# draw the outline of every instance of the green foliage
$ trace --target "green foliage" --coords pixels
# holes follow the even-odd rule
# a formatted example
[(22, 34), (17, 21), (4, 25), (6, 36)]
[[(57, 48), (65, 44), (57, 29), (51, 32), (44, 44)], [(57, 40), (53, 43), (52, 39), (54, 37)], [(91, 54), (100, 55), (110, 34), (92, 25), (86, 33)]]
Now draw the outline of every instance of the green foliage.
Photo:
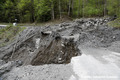
[(2, 29), (0, 29), (0, 47), (3, 46), (8, 43), (12, 41), (17, 34), (25, 29), (25, 27), (13, 26), (9, 25), (11, 26), (8, 26)]
[(109, 26), (120, 28), (120, 18), (117, 19), (108, 23), (108, 25), (111, 25)]
[(16, 7), (14, 7), (15, 5), (16, 4), (9, 0), (5, 0), (7, 1), (3, 3), (5, 4), (2, 6), (3, 11), (2, 9), (2, 11), (4, 18), (1, 20), (8, 22), (13, 22), (14, 18), (15, 19), (16, 14), (17, 10), (16, 12)]
[(93, 16), (97, 16), (95, 15), (99, 14), (99, 10), (93, 7), (88, 6), (84, 8), (85, 14), (85, 16), (89, 17)]
[[(112, 16), (116, 14), (120, 17), (120, 0), (107, 0), (107, 2), (104, 1), (106, 0), (1, 0), (0, 3), (0, 22), (14, 22), (15, 18), (16, 18), (19, 20), (17, 21), (23, 23), (28, 22), (44, 22), (49, 20), (52, 19), (53, 14), (52, 11), (53, 9), (54, 11), (54, 16), (55, 18), (59, 18), (60, 14), (60, 10), (59, 10), (61, 7), (61, 14), (64, 16), (68, 16), (68, 12), (70, 8), (70, 17), (75, 17), (73, 18), (79, 17), (83, 17), (84, 14), (84, 17), (92, 17), (103, 16), (107, 15)], [(104, 14), (104, 10), (105, 12), (107, 14)]]
[(108, 0), (108, 6), (107, 7), (108, 11), (108, 15), (112, 15), (117, 14), (118, 9), (118, 5), (119, 5), (118, 1), (110, 0)]
[(35, 2), (36, 6), (35, 7), (35, 11), (36, 15), (35, 13), (36, 18), (38, 21), (42, 21), (43, 19), (43, 21), (47, 21), (47, 19), (44, 20), (44, 18), (46, 18), (50, 19), (47, 17), (50, 17), (51, 16), (49, 12), (51, 11), (51, 5), (49, 3), (51, 2), (48, 0), (39, 0), (41, 1), (37, 0)]

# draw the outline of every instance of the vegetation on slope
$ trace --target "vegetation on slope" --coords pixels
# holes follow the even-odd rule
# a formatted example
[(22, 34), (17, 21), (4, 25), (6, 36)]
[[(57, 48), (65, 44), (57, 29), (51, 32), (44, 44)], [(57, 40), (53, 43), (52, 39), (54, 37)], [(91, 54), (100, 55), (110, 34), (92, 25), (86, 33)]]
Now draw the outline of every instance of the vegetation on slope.
[(14, 40), (14, 39), (17, 34), (25, 29), (25, 27), (13, 26), (8, 26), (2, 29), (0, 29), (0, 47), (4, 46)]
[(111, 25), (109, 26), (120, 28), (120, 18), (117, 19), (108, 23), (108, 25)]

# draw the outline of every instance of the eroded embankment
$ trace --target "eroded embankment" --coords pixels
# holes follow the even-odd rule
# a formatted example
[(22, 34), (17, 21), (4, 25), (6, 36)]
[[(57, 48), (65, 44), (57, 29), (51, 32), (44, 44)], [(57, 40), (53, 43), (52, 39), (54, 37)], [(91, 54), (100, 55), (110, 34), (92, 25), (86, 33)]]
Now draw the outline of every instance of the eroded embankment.
[(22, 61), (24, 65), (28, 64), (37, 65), (42, 64), (46, 64), (57, 63), (55, 64), (64, 63), (69, 63), (71, 58), (74, 56), (76, 56), (81, 53), (80, 52), (75, 41), (74, 42), (74, 38), (68, 38), (62, 37), (59, 33), (52, 31), (46, 31), (42, 30), (41, 32), (41, 28), (28, 28), (30, 29), (26, 29), (26, 31), (23, 31), (23, 33), (19, 35), (18, 34), (17, 40), (10, 45), (6, 47), (2, 48), (1, 49), (2, 57), (1, 55), (2, 60), (5, 60), (6, 62), (12, 60), (18, 60)]
[[(0, 48), (0, 59), (6, 63), (2, 64), (3, 65), (9, 62), (9, 61), (13, 61), (16, 66), (17, 63), (17, 66), (26, 65), (36, 65), (49, 64), (53, 64), (69, 63), (72, 57), (74, 56), (81, 55), (81, 53), (79, 49), (78, 48), (79, 44), (80, 46), (83, 45), (93, 47), (106, 47), (110, 46), (112, 42), (120, 40), (120, 29), (111, 27), (106, 24), (106, 23), (111, 20), (108, 17), (107, 19), (101, 18), (96, 18), (98, 19), (92, 18), (94, 19), (79, 19), (72, 22), (67, 23), (63, 23), (56, 25), (52, 26), (38, 27), (30, 27), (26, 29), (17, 36), (15, 40), (10, 44), (6, 46)], [(5, 69), (6, 70), (5, 68), (3, 71), (3, 73)]]

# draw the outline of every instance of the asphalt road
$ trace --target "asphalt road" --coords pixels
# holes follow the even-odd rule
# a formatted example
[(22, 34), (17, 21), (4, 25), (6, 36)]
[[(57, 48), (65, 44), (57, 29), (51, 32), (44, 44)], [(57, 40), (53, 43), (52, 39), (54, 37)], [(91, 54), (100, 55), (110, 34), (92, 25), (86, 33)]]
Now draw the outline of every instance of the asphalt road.
[(8, 25), (0, 25), (0, 27), (6, 27)]

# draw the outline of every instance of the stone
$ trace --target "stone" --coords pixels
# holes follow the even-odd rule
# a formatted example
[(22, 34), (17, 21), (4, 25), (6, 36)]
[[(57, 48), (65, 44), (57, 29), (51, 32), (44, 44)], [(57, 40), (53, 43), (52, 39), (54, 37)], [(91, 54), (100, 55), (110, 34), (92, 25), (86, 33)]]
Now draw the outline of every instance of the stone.
[[(46, 47), (41, 50), (39, 50), (39, 51), (36, 56), (35, 56), (31, 62), (32, 65), (37, 65), (50, 64), (54, 63), (57, 64), (64, 63), (62, 64), (66, 63), (69, 63), (71, 59), (73, 56), (77, 56), (77, 55), (82, 53), (78, 52), (77, 46), (73, 40), (71, 42), (71, 38), (66, 39), (62, 37), (60, 38), (58, 38), (57, 34), (54, 40), (53, 40), (47, 45), (46, 46)], [(56, 38), (57, 36), (57, 40)]]
[(40, 32), (43, 34), (41, 35), (49, 35), (53, 32), (51, 31), (47, 31), (43, 32), (44, 31)]
[(10, 61), (12, 62), (9, 62), (1, 66), (0, 67), (0, 76), (6, 73), (7, 72), (8, 72), (15, 66), (15, 62), (14, 61)]
[(0, 61), (0, 66), (1, 66), (6, 63), (5, 61), (1, 60)]
[(22, 66), (23, 65), (23, 61), (19, 60), (17, 60), (16, 63), (16, 67)]

